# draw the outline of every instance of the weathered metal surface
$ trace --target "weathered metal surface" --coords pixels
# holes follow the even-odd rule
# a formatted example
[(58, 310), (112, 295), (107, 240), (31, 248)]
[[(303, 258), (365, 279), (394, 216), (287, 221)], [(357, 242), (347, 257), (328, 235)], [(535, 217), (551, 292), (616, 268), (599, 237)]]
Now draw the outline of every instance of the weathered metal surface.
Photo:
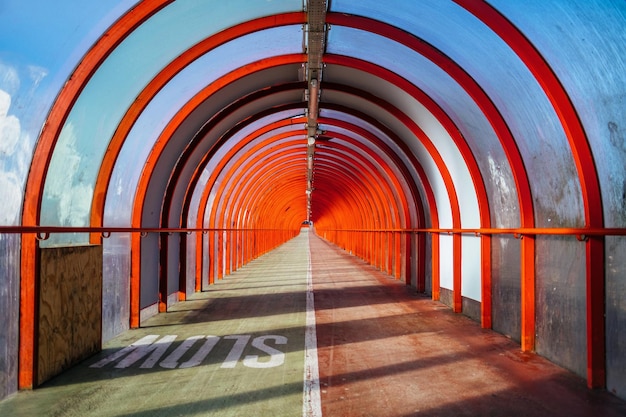
[(519, 342), (521, 327), (521, 295), (520, 258), (521, 252), (520, 241), (512, 236), (492, 236), (492, 323), (493, 329)]
[(180, 288), (179, 276), (182, 271), (179, 270), (180, 266), (180, 249), (181, 239), (180, 234), (173, 234), (168, 237), (168, 246), (169, 248), (167, 256), (167, 294), (172, 294), (178, 292)]
[(186, 297), (191, 296), (196, 290), (196, 243), (197, 239), (195, 234), (188, 234), (183, 240), (185, 251), (181, 258), (184, 263), (183, 265), (186, 283)]
[(626, 237), (608, 237), (606, 240), (607, 244), (606, 293), (606, 317), (607, 339), (606, 349), (607, 371), (607, 389), (622, 398), (626, 398), (626, 278), (626, 256)]
[(445, 288), (441, 287), (440, 290), (440, 296), (439, 301), (449, 307), (452, 308), (454, 300), (454, 295), (452, 290)]
[(4, 324), (0, 328), (0, 400), (14, 393), (17, 389), (17, 352), (19, 324), (19, 280), (20, 258), (19, 250), (20, 240), (20, 235), (0, 234), (0, 315)]
[(587, 375), (586, 322), (585, 248), (585, 244), (572, 237), (537, 237), (536, 325), (536, 352), (583, 377)]
[(140, 308), (143, 309), (152, 305), (158, 303), (159, 285), (159, 234), (149, 234), (141, 239), (141, 265)]
[(129, 328), (130, 312), (129, 308), (130, 304), (129, 284), (130, 270), (130, 238), (128, 234), (113, 234), (103, 241), (103, 270), (102, 313), (102, 341), (106, 342)]
[(432, 287), (432, 237), (430, 233), (425, 235), (424, 243), (426, 247), (425, 250), (425, 265), (418, 265), (418, 268), (424, 268), (425, 272), (425, 293), (431, 295), (433, 290)]
[(480, 322), (481, 316), (481, 302), (466, 297), (462, 297), (462, 313), (467, 316), (476, 321)]

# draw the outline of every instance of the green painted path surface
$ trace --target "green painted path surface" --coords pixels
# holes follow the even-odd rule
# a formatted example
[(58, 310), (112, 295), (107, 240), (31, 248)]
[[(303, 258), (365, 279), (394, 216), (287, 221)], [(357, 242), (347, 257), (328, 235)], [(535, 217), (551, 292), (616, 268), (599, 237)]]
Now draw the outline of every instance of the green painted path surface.
[(208, 291), (196, 294), (190, 299), (147, 321), (141, 329), (129, 331), (106, 344), (102, 352), (35, 390), (22, 392), (0, 404), (0, 416), (32, 417), (37, 416), (99, 416), (131, 417), (184, 416), (303, 416), (304, 349), (306, 324), (306, 302), (308, 255), (308, 235), (304, 233), (276, 250), (252, 262), (213, 286)]

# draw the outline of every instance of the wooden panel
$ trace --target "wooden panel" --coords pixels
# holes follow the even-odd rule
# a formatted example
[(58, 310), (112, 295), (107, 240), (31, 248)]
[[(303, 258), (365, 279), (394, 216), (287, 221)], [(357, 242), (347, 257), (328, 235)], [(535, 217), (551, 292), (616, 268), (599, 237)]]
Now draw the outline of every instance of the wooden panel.
[(41, 281), (39, 299), (38, 364), (36, 385), (38, 385), (97, 352), (101, 350), (102, 260), (102, 246), (82, 246), (80, 247), (46, 248), (41, 250)]

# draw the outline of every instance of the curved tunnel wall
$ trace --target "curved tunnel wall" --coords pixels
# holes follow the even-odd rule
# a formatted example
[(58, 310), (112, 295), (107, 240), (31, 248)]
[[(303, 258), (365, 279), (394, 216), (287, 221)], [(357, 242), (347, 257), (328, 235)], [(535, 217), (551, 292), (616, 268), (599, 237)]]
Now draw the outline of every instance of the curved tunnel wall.
[[(626, 397), (626, 359), (621, 349), (624, 323), (623, 238), (626, 181), (623, 124), (626, 6), (618, 1), (531, 3), (458, 1), (388, 2), (335, 0), (330, 4), (320, 101), (320, 130), (315, 149), (310, 219), (318, 233), (393, 275), (520, 342), (523, 350), (533, 350), (587, 378), (590, 387), (605, 387)], [(27, 12), (17, 2), (7, 7), (7, 52), (0, 55), (1, 183), (7, 202), (0, 210), (3, 291), (1, 307), (11, 321), (1, 338), (2, 396), (34, 382), (37, 324), (34, 301), (39, 283), (39, 247), (94, 244), (103, 246), (103, 339), (107, 339), (206, 286), (294, 235), (307, 217), (306, 64), (303, 37), (307, 16), (298, 0), (266, 4), (208, 4), (183, 2), (120, 3), (116, 6), (91, 5), (64, 17), (67, 27), (78, 27), (79, 38), (59, 27), (47, 40), (32, 30), (34, 24), (52, 28), (44, 8)], [(42, 242), (32, 233), (20, 234), (20, 226), (84, 227), (80, 233), (55, 233)], [(139, 234), (140, 228), (209, 229), (205, 232)], [(130, 228), (103, 239), (92, 227)], [(52, 57), (45, 49), (61, 51)]]

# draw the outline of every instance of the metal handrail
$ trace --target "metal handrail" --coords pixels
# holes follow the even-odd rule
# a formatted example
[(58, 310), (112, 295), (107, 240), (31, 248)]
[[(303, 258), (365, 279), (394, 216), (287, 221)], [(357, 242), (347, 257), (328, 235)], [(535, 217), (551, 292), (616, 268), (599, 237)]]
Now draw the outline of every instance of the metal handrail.
[(253, 231), (257, 232), (278, 231), (284, 231), (287, 229), (251, 228), (165, 228), (143, 227), (86, 227), (78, 226), (74, 227), (62, 226), (0, 226), (0, 234), (36, 234), (38, 240), (47, 240), (51, 234), (74, 233), (82, 233), (99, 234), (104, 238), (108, 238), (113, 233), (139, 233), (142, 237), (146, 236), (150, 233), (168, 234), (179, 233), (184, 233), (188, 234), (195, 233), (222, 232), (232, 232)]
[[(423, 233), (455, 235), (456, 234), (487, 235), (513, 235), (517, 237), (526, 235), (530, 236), (537, 235), (601, 236), (626, 236), (626, 228), (594, 228), (583, 227), (579, 228), (384, 228), (362, 229), (349, 228), (343, 229), (325, 229), (325, 231), (366, 233), (375, 232), (412, 233), (414, 234)], [(175, 228), (141, 227), (119, 227), (45, 226), (0, 226), (0, 234), (42, 234), (65, 233), (94, 233), (101, 234), (105, 237), (109, 237), (111, 233), (138, 233), (142, 234), (155, 233), (188, 233), (226, 232), (257, 231), (283, 231), (287, 229), (253, 228)]]
[(582, 236), (626, 236), (626, 228), (593, 228), (583, 227), (581, 228), (422, 228), (400, 229), (325, 229), (325, 231), (346, 232), (385, 232), (408, 233), (421, 233), (444, 234), (450, 235), (457, 234), (471, 234), (476, 236), (483, 235), (513, 235), (519, 237), (526, 235), (559, 235)]

